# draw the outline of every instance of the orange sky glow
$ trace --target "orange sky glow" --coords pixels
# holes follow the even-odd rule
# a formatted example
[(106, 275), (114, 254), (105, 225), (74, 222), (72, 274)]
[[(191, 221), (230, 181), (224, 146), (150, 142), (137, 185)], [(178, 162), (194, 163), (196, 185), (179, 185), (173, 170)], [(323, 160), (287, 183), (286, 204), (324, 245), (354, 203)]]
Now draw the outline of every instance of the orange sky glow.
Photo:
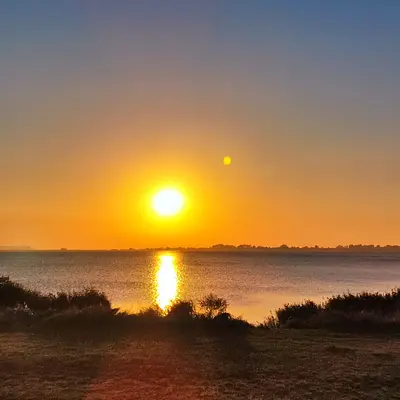
[[(172, 246), (201, 247), (219, 243), (265, 245), (310, 245), (333, 246), (354, 243), (394, 244), (399, 241), (400, 211), (400, 144), (399, 125), (400, 87), (394, 73), (400, 69), (400, 59), (387, 44), (397, 36), (390, 33), (398, 24), (385, 23), (385, 32), (368, 19), (368, 24), (349, 25), (347, 20), (339, 21), (337, 26), (315, 22), (329, 17), (325, 14), (306, 23), (295, 14), (270, 14), (263, 4), (241, 10), (202, 4), (158, 9), (134, 4), (113, 8), (105, 2), (96, 6), (66, 6), (64, 12), (47, 9), (51, 19), (35, 8), (23, 19), (7, 19), (0, 41), (3, 46), (0, 104), (0, 246), (29, 245), (36, 249), (82, 249), (139, 248)], [(186, 197), (183, 211), (172, 218), (159, 218), (151, 208), (151, 198), (157, 190), (167, 186), (179, 189)], [(233, 163), (224, 166), (225, 156), (229, 155)]]

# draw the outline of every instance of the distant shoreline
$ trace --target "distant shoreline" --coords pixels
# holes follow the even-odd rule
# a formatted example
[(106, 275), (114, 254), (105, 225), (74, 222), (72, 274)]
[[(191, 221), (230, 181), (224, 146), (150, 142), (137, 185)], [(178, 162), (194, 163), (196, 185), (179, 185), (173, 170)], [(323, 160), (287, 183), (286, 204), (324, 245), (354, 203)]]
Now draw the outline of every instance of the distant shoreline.
[(24, 249), (0, 248), (0, 253), (68, 253), (91, 252), (118, 253), (137, 253), (160, 252), (167, 252), (196, 253), (245, 253), (258, 254), (263, 253), (294, 254), (298, 253), (305, 254), (321, 254), (325, 253), (348, 254), (400, 253), (400, 246), (383, 246), (379, 247), (361, 246), (353, 246), (347, 247), (346, 246), (333, 248), (313, 247), (253, 247), (249, 248), (231, 247), (191, 248), (174, 247), (156, 248), (134, 249), (69, 249), (65, 248), (59, 249), (34, 249), (30, 248)]

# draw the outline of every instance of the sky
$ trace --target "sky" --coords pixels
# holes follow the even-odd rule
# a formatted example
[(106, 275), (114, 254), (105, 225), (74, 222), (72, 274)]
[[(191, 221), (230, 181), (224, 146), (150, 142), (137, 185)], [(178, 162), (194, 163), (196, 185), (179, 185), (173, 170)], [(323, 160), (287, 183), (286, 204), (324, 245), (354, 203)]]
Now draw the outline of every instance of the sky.
[[(355, 243), (395, 244), (399, 242), (400, 205), (400, 3), (396, 0), (277, 1), (191, 0), (84, 1), (5, 0), (0, 3), (0, 245), (28, 245), (38, 249), (69, 248), (89, 249), (176, 246), (206, 246), (219, 243), (266, 245), (333, 245)], [(151, 196), (162, 187), (178, 187), (186, 197), (185, 210), (175, 218), (155, 217), (150, 206)], [(233, 158), (230, 167), (223, 164), (224, 155)]]

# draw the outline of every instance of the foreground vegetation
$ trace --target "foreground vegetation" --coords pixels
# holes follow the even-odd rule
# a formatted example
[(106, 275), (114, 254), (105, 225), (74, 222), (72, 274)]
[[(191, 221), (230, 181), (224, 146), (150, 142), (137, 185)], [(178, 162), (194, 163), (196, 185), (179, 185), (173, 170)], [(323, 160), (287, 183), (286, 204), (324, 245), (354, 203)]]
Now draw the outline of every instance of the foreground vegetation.
[(287, 304), (276, 311), (276, 315), (269, 318), (267, 324), (271, 326), (293, 328), (323, 329), (349, 331), (362, 332), (382, 331), (387, 332), (400, 331), (400, 288), (384, 294), (363, 292), (355, 295), (350, 293), (331, 297), (321, 304), (317, 304), (309, 300), (302, 303), (294, 304)]
[(220, 330), (229, 329), (242, 330), (248, 328), (252, 325), (240, 318), (235, 318), (227, 312), (228, 304), (226, 300), (212, 294), (206, 296), (199, 302), (198, 307), (191, 301), (176, 301), (165, 311), (156, 306), (151, 307), (134, 314), (124, 312), (112, 307), (110, 302), (104, 293), (91, 288), (70, 293), (60, 292), (55, 295), (51, 294), (46, 295), (25, 288), (21, 285), (12, 281), (7, 277), (0, 277), (0, 330), (34, 330), (46, 328), (58, 331), (100, 329), (104, 331), (154, 328), (155, 324), (183, 329), (193, 329)]
[[(46, 295), (27, 289), (7, 278), (0, 279), (0, 399), (83, 399), (87, 400), (178, 399), (400, 399), (400, 339), (391, 333), (398, 327), (399, 291), (383, 294), (336, 295), (320, 305), (309, 301), (299, 304), (285, 305), (264, 323), (256, 327), (239, 318), (232, 317), (227, 311), (227, 301), (214, 295), (205, 296), (197, 305), (190, 301), (178, 301), (164, 312), (155, 306), (132, 315), (113, 309), (105, 294), (92, 289), (77, 292)], [(379, 335), (333, 332), (331, 330), (352, 331), (367, 333), (379, 330)]]
[[(160, 324), (178, 327), (180, 329), (237, 329), (245, 330), (254, 326), (241, 318), (235, 318), (227, 312), (228, 302), (224, 299), (211, 294), (203, 298), (197, 305), (191, 301), (177, 301), (164, 311), (155, 306), (134, 314), (128, 314), (112, 307), (111, 303), (105, 294), (92, 288), (68, 293), (44, 294), (28, 289), (6, 277), (0, 277), (0, 330), (14, 330), (30, 328), (52, 328), (57, 330), (90, 328), (113, 329), (125, 329), (147, 327), (153, 328), (154, 324)], [(331, 297), (321, 304), (308, 300), (301, 303), (285, 305), (256, 327), (267, 329), (287, 328), (320, 329), (353, 332), (400, 332), (400, 288), (387, 293), (360, 293), (355, 295), (350, 293)]]

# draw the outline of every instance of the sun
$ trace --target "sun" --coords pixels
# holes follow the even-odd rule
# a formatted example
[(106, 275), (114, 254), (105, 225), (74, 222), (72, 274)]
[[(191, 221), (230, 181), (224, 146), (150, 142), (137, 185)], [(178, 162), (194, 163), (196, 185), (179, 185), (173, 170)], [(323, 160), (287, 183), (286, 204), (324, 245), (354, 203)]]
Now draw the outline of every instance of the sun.
[(155, 212), (160, 216), (173, 216), (179, 213), (182, 209), (184, 205), (184, 197), (181, 192), (176, 189), (163, 189), (155, 194), (152, 199), (152, 207)]

